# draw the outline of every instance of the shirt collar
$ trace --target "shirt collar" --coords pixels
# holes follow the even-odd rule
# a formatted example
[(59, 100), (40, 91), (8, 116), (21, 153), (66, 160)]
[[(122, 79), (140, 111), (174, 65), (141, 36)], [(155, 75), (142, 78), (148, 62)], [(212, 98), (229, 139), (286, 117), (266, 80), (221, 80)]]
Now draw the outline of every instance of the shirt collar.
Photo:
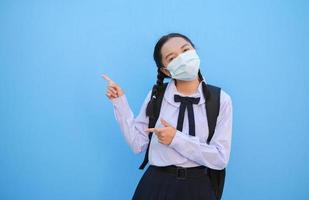
[(180, 103), (174, 101), (174, 95), (177, 94), (181, 96), (195, 97), (200, 97), (200, 101), (199, 101), (198, 105), (203, 104), (205, 101), (204, 94), (203, 96), (203, 91), (202, 82), (200, 82), (197, 91), (190, 95), (185, 95), (177, 91), (177, 89), (175, 84), (175, 80), (173, 79), (171, 79), (167, 86), (164, 96), (165, 100), (171, 104), (177, 107), (181, 106), (180, 105)]

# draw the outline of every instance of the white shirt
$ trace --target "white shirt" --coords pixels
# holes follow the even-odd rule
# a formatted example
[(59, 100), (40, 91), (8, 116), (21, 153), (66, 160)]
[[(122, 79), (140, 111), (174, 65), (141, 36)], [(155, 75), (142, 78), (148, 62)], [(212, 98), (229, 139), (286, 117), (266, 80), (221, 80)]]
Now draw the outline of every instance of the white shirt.
[[(193, 104), (193, 108), (195, 120), (195, 136), (189, 135), (188, 113), (186, 108), (182, 133), (177, 130), (172, 142), (168, 145), (159, 143), (156, 134), (152, 135), (149, 152), (149, 164), (159, 166), (175, 165), (185, 167), (193, 167), (203, 165), (213, 169), (222, 169), (226, 167), (229, 160), (231, 147), (232, 125), (232, 103), (231, 98), (226, 92), (221, 89), (220, 100), (220, 109), (214, 134), (209, 144), (206, 143), (208, 135), (208, 125), (205, 104), (205, 99), (202, 90), (202, 84), (201, 81), (196, 92), (191, 95), (184, 95), (178, 92), (173, 78), (167, 86), (162, 103), (160, 114), (155, 127), (163, 127), (160, 121), (160, 117), (164, 119), (175, 128), (177, 124), (180, 102), (174, 102), (174, 95), (178, 94), (182, 96), (200, 97), (199, 104)], [(146, 151), (149, 140), (148, 133), (143, 130), (148, 129), (149, 117), (146, 117), (146, 108), (151, 96), (151, 89), (147, 95), (141, 108), (139, 115), (135, 118), (126, 98), (125, 94), (112, 100), (115, 118), (119, 124), (126, 141), (134, 153), (140, 153)]]

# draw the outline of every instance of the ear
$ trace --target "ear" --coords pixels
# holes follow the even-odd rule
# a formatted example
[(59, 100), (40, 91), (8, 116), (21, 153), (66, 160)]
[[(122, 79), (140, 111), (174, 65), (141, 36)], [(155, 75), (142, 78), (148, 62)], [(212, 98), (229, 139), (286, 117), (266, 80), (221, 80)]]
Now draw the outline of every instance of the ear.
[(164, 67), (160, 67), (160, 71), (166, 75), (167, 76), (171, 76), (170, 72)]

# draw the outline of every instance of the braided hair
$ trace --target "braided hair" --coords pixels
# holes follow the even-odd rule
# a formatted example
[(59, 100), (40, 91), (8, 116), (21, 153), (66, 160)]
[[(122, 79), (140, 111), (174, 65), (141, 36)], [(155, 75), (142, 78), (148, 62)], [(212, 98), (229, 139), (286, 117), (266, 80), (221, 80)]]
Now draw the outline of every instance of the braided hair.
[[(186, 36), (182, 34), (178, 33), (170, 33), (168, 34), (163, 36), (159, 39), (154, 48), (153, 57), (157, 67), (157, 79), (156, 83), (153, 87), (153, 95), (152, 95), (150, 100), (148, 103), (146, 110), (146, 115), (150, 117), (154, 117), (155, 111), (154, 109), (158, 109), (155, 106), (155, 102), (157, 97), (163, 92), (164, 79), (167, 78), (171, 78), (163, 73), (159, 68), (163, 66), (162, 59), (161, 47), (170, 39), (176, 37), (180, 37), (184, 39), (191, 44), (192, 47), (195, 48), (195, 46), (191, 40)], [(198, 76), (203, 85), (203, 93), (205, 98), (207, 99), (209, 95), (209, 94), (206, 83), (202, 80), (204, 80), (200, 70), (198, 72)]]

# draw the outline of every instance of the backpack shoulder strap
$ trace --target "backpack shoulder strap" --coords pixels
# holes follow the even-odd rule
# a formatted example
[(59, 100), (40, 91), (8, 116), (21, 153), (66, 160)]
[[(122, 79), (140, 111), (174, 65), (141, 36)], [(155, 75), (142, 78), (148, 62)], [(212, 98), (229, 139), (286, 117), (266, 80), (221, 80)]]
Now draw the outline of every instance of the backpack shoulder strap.
[(208, 145), (214, 134), (215, 129), (217, 121), (217, 118), (219, 114), (220, 104), (220, 98), (221, 88), (208, 84), (207, 83), (207, 88), (209, 92), (208, 91), (209, 96), (207, 99), (206, 104), (206, 108), (207, 118), (209, 130), (209, 134), (207, 140)]
[[(151, 97), (153, 99), (155, 99), (152, 110), (153, 111), (153, 115), (151, 116), (149, 116), (149, 121), (148, 128), (154, 128), (158, 118), (160, 114), (161, 106), (164, 94), (167, 87), (168, 83), (164, 83), (163, 86), (162, 92), (159, 95), (155, 96), (154, 93), (154, 89), (155, 85), (154, 85), (152, 90)], [(148, 135), (149, 139), (148, 145), (146, 151), (143, 162), (142, 163), (139, 168), (140, 170), (144, 169), (144, 168), (148, 162), (148, 157), (150, 144), (152, 136), (153, 133), (151, 131)]]
[[(207, 83), (208, 95), (209, 95), (206, 102), (206, 108), (207, 118), (209, 130), (209, 134), (207, 140), (208, 145), (214, 135), (215, 127), (216, 129), (217, 118), (219, 114), (220, 108), (220, 100), (221, 88), (208, 84)], [(208, 168), (208, 175), (209, 177), (215, 193), (217, 200), (221, 199), (224, 187), (225, 177), (226, 173), (226, 169), (218, 170)]]
[[(153, 116), (149, 116), (149, 123), (148, 127), (151, 128), (153, 128), (155, 125), (160, 114), (161, 106), (163, 98), (166, 88), (168, 84), (169, 83), (163, 83), (163, 87), (162, 91), (159, 95), (155, 96), (154, 94), (154, 90), (155, 84), (153, 87), (152, 91), (151, 98), (155, 99), (152, 110), (153, 110)], [(152, 133), (148, 135), (152, 135)]]

